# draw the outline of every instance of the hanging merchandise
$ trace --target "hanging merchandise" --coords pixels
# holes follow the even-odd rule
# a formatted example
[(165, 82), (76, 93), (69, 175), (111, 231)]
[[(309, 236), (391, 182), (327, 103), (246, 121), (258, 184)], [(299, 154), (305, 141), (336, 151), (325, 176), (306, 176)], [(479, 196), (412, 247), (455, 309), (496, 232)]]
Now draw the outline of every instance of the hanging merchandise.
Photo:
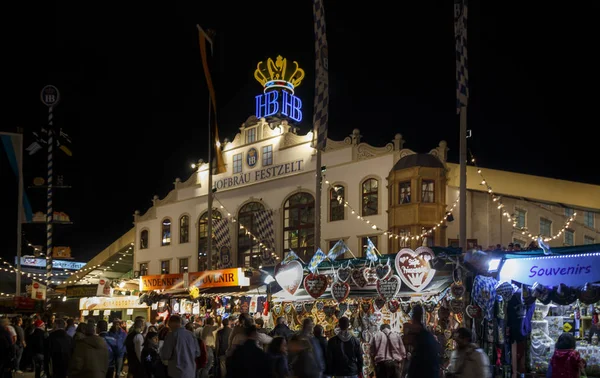
[(398, 292), (400, 291), (401, 285), (401, 280), (397, 275), (392, 275), (390, 278), (377, 280), (377, 291), (381, 297), (385, 300), (390, 300), (397, 296)]
[(427, 247), (418, 247), (415, 252), (412, 249), (406, 248), (401, 249), (396, 255), (395, 262), (395, 266), (397, 273), (405, 284), (407, 286), (418, 293), (427, 287), (435, 275), (435, 270), (430, 267), (430, 263), (435, 257), (433, 251)]
[(318, 270), (317, 273), (309, 273), (304, 279), (304, 287), (308, 294), (312, 297), (316, 299), (320, 297), (326, 290), (328, 285), (328, 280), (326, 276), (318, 273)]
[(367, 283), (364, 272), (365, 268), (361, 267), (362, 268), (353, 268), (351, 276), (352, 280), (357, 287), (361, 288), (366, 287)]
[(335, 281), (331, 286), (331, 289), (330, 289), (332, 297), (338, 302), (340, 303), (346, 300), (350, 292), (350, 285), (346, 282)]
[(551, 291), (545, 286), (537, 282), (535, 282), (532, 287), (532, 296), (536, 298), (542, 303), (546, 305), (550, 303), (551, 299), (550, 295)]
[(583, 303), (588, 305), (592, 305), (600, 301), (600, 285), (596, 284), (586, 283), (582, 288), (579, 294), (579, 300)]
[(509, 282), (503, 281), (505, 282), (500, 282), (496, 285), (495, 290), (496, 288), (496, 294), (502, 297), (504, 301), (509, 301), (512, 297), (514, 291), (511, 283)]
[(391, 267), (389, 258), (388, 258), (387, 262), (384, 266), (380, 261), (379, 264), (375, 267), (375, 271), (378, 278), (378, 279), (383, 280), (389, 277), (392, 273), (392, 267)]
[(300, 262), (295, 260), (285, 264), (281, 264), (276, 267), (275, 275), (275, 279), (280, 286), (285, 290), (292, 295), (294, 295), (302, 283), (303, 273), (303, 268)]
[(368, 286), (372, 286), (376, 284), (378, 280), (378, 275), (377, 277), (376, 269), (372, 266), (372, 262), (369, 262), (369, 266), (363, 268), (363, 273), (366, 283)]
[(566, 285), (562, 283), (555, 287), (550, 295), (552, 301), (557, 304), (566, 306), (571, 304), (575, 302), (578, 298), (579, 294), (577, 289), (571, 288)]
[(350, 277), (352, 273), (352, 269), (349, 264), (345, 267), (341, 267), (337, 269), (337, 276), (339, 281), (342, 282), (347, 282)]
[(496, 297), (496, 289), (495, 289), (497, 282), (493, 277), (479, 276), (474, 278), (472, 296), (475, 303), (482, 309), (485, 320), (493, 320), (493, 315), (494, 304)]

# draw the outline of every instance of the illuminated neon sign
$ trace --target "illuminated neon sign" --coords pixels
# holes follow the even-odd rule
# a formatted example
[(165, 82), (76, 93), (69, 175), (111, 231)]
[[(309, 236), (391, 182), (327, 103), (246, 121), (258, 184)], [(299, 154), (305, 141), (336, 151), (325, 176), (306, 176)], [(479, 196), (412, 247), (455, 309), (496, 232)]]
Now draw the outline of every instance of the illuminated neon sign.
[(296, 66), (288, 71), (287, 60), (279, 55), (274, 62), (270, 57), (265, 63), (259, 62), (254, 74), (255, 78), (264, 88), (264, 93), (255, 97), (256, 105), (256, 118), (266, 117), (280, 113), (285, 116), (297, 122), (301, 122), (302, 118), (302, 101), (294, 95), (294, 90), (301, 82), (305, 74), (296, 61), (291, 64)]

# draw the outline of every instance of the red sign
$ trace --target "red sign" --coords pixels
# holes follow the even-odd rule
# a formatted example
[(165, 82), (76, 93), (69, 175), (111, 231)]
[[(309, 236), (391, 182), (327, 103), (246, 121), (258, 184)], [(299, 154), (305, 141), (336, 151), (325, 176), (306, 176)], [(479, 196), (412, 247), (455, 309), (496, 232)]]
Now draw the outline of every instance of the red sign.
[(34, 284), (33, 282), (33, 287), (36, 289), (40, 288), (39, 287), (39, 285), (36, 281)]
[(105, 285), (106, 281), (102, 279), (99, 281), (100, 286), (101, 285)]

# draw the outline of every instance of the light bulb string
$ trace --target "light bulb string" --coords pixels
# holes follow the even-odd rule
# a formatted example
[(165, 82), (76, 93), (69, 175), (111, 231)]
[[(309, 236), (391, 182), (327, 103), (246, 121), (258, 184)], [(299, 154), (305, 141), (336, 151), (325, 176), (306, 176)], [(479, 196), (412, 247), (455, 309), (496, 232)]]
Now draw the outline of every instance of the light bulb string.
[(563, 234), (567, 230), (571, 223), (575, 220), (577, 213), (575, 212), (570, 216), (569, 216), (561, 229), (555, 234), (550, 236), (542, 235), (541, 232), (537, 235), (530, 233), (526, 226), (520, 227), (517, 222), (518, 222), (517, 218), (515, 214), (511, 214), (506, 210), (506, 206), (502, 201), (502, 196), (495, 193), (489, 183), (486, 179), (481, 168), (477, 165), (475, 157), (470, 149), (469, 151), (470, 157), (470, 162), (477, 170), (477, 172), (481, 179), (480, 185), (484, 186), (488, 194), (492, 199), (492, 201), (498, 203), (497, 208), (502, 211), (502, 215), (506, 218), (507, 222), (512, 224), (512, 227), (520, 231), (522, 235), (525, 235), (532, 240), (537, 240), (540, 238), (546, 242), (554, 240)]
[(449, 215), (457, 206), (460, 197), (457, 197), (450, 208), (445, 213), (443, 217), (431, 228), (424, 231), (418, 235), (412, 235), (409, 233), (404, 235), (396, 234), (389, 229), (385, 230), (372, 223), (370, 220), (366, 219), (354, 208), (350, 204), (344, 197), (338, 194), (340, 186), (333, 185), (327, 180), (324, 181), (328, 187), (329, 191), (334, 190), (337, 195), (336, 200), (341, 204), (350, 209), (352, 216), (356, 216), (355, 220), (359, 220), (368, 225), (373, 230), (381, 232), (390, 239), (393, 238), (405, 241), (421, 239), (430, 235), (437, 229), (443, 226), (447, 221)]
[[(277, 260), (281, 259), (275, 252), (275, 246), (269, 247), (270, 242), (266, 242), (261, 238), (252, 233), (251, 229), (245, 225), (240, 222), (238, 218), (233, 215), (223, 204), (219, 199), (215, 193), (213, 193), (213, 198), (218, 204), (221, 210), (225, 211), (227, 219), (231, 219), (231, 223), (236, 223), (239, 225), (238, 229), (244, 231), (245, 235), (249, 237), (252, 241), (258, 242), (259, 249), (263, 250), (263, 249), (267, 252), (271, 252), (271, 256), (272, 256)], [(213, 232), (214, 235), (214, 229)]]

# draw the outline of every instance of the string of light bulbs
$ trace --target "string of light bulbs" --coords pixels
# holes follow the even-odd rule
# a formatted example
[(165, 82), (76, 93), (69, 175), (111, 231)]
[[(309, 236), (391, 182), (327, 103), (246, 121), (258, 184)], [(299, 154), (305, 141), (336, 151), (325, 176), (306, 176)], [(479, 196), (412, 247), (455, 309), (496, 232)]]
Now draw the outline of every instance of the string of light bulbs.
[[(133, 255), (133, 247), (134, 243), (131, 243), (128, 249), (124, 252), (122, 257), (118, 257), (120, 258), (109, 266), (102, 269), (103, 272), (105, 272), (113, 267), (117, 264), (119, 264), (119, 261), (122, 261), (123, 257), (128, 256), (128, 254), (131, 250), (131, 254)], [(84, 279), (85, 278), (87, 274), (85, 274), (81, 277), (76, 276), (76, 279), (70, 279), (65, 281), (64, 283), (66, 284), (70, 284), (75, 283)], [(87, 270), (91, 270), (97, 268), (95, 267), (101, 268), (101, 265), (97, 265)], [(91, 278), (95, 278), (100, 276), (96, 274), (97, 275), (90, 276)]]
[[(425, 230), (420, 235), (403, 235), (397, 234), (388, 230), (384, 230), (374, 224), (369, 220), (360, 215), (360, 213), (351, 206), (349, 202), (345, 200), (342, 196), (338, 194), (337, 199), (339, 203), (350, 209), (352, 216), (356, 215), (355, 219), (361, 221), (369, 226), (373, 230), (381, 232), (390, 239), (394, 238), (402, 241), (417, 240), (421, 239), (430, 235), (438, 228), (445, 224), (449, 215), (456, 207), (459, 201), (459, 197), (456, 198), (449, 210), (446, 211), (444, 216), (431, 229)], [(339, 186), (337, 187), (333, 185), (327, 180), (324, 181), (330, 190), (334, 190), (337, 194), (339, 190)]]
[[(236, 223), (239, 225), (239, 229), (244, 231), (246, 235), (253, 239), (253, 241), (257, 241), (260, 249), (264, 249), (267, 252), (271, 251), (265, 242), (258, 237), (252, 233), (249, 227), (247, 227), (239, 222), (239, 220), (229, 212), (229, 211), (222, 203), (214, 193), (213, 198), (218, 204), (221, 210), (222, 210), (226, 213), (226, 217), (230, 219), (232, 223)], [(281, 258), (272, 250), (271, 254), (277, 261)], [(255, 257), (259, 257), (256, 254)]]
[(529, 237), (532, 240), (538, 240), (538, 238), (542, 238), (546, 242), (557, 239), (559, 237), (567, 230), (571, 223), (575, 220), (577, 213), (575, 212), (569, 217), (567, 219), (562, 228), (555, 234), (551, 236), (544, 236), (540, 234), (536, 235), (532, 234), (526, 227), (519, 227), (517, 221), (516, 214), (511, 214), (505, 210), (506, 206), (502, 203), (502, 196), (495, 194), (491, 186), (484, 176), (481, 168), (477, 165), (476, 160), (472, 152), (470, 150), (469, 153), (471, 158), (470, 162), (477, 170), (477, 172), (481, 179), (480, 185), (485, 186), (488, 194), (492, 199), (492, 201), (497, 203), (497, 209), (502, 211), (502, 214), (506, 219), (508, 223), (512, 224), (512, 227), (520, 231), (522, 235)]

